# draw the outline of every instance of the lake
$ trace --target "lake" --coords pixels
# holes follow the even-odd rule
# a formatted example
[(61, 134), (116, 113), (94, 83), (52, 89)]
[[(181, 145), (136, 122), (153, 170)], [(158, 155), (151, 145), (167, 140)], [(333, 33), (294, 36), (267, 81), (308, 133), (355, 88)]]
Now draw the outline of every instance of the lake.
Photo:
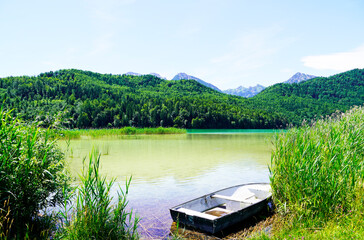
[(99, 149), (101, 156), (101, 174), (116, 178), (118, 183), (123, 186), (126, 178), (132, 176), (132, 181), (128, 197), (129, 205), (138, 215), (141, 219), (139, 231), (144, 238), (154, 238), (161, 239), (168, 236), (172, 221), (169, 214), (169, 208), (186, 201), (223, 188), (244, 183), (257, 182), (269, 182), (269, 176), (268, 165), (270, 161), (272, 131), (242, 131), (238, 132), (224, 131), (199, 131), (186, 134), (176, 135), (151, 135), (108, 137), (95, 139), (85, 138), (77, 140), (71, 140), (68, 147), (65, 141), (60, 142), (61, 147), (66, 150), (66, 157), (71, 173), (76, 177), (82, 170), (82, 159), (88, 156), (93, 148)]

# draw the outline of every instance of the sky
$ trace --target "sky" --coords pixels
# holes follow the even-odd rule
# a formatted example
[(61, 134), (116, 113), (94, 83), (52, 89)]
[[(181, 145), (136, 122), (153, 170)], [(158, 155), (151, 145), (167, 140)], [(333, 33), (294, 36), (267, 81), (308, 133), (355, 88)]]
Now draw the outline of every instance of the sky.
[(258, 84), (266, 86), (285, 81), (297, 72), (301, 72), (318, 76), (328, 76), (356, 68), (364, 68), (364, 0), (308, 0), (302, 1), (254, 0), (99, 0), (0, 0), (0, 77), (28, 75), (33, 76), (45, 72), (74, 68), (102, 73), (122, 74), (130, 71), (144, 74), (157, 73), (169, 80), (182, 71), (212, 84), (223, 90), (240, 86), (248, 87)]

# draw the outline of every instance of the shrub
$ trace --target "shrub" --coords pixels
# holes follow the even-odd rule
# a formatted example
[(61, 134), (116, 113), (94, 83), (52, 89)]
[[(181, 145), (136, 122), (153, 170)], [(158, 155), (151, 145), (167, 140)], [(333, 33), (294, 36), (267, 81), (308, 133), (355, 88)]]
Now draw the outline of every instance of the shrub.
[(136, 133), (137, 129), (134, 127), (124, 127), (121, 131), (121, 133), (128, 135), (131, 135)]

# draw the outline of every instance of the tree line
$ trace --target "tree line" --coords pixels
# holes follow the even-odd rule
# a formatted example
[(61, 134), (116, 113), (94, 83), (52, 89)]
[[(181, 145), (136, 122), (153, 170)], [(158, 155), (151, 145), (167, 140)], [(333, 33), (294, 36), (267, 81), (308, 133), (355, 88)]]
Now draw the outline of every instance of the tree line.
[(63, 126), (69, 128), (114, 128), (127, 126), (144, 127), (212, 128), (280, 128), (287, 125), (287, 121), (281, 114), (252, 106), (245, 98), (223, 94), (202, 85), (192, 80), (166, 81), (151, 75), (138, 76), (102, 74), (72, 69), (45, 73), (32, 77), (25, 76), (0, 78), (0, 95), (6, 108), (13, 109), (17, 115), (26, 121), (32, 121), (36, 120), (45, 127), (60, 119)]

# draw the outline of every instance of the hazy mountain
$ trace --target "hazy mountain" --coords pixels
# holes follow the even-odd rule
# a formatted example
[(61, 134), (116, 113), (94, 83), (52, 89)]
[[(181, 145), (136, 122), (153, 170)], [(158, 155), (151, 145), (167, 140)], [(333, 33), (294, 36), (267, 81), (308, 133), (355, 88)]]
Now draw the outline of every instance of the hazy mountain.
[[(253, 97), (254, 96), (266, 88), (263, 86), (258, 84), (255, 86), (246, 88), (242, 86), (240, 86), (237, 88), (233, 89), (221, 90), (215, 86), (196, 77), (189, 75), (185, 73), (179, 73), (171, 80), (183, 80), (181, 79), (190, 80), (194, 80), (205, 86), (215, 90), (221, 92), (232, 95), (241, 96), (247, 98)], [(291, 78), (284, 82), (285, 83), (289, 83), (289, 84), (302, 82), (313, 78), (316, 78), (317, 76), (310, 75), (298, 72), (291, 77)], [(148, 74), (143, 74), (132, 72), (127, 72), (126, 75), (140, 76), (144, 75), (148, 75)], [(158, 78), (166, 80), (166, 78), (157, 73), (149, 73), (150, 76), (151, 75), (158, 77)]]
[(220, 92), (223, 92), (220, 89), (215, 86), (200, 79), (196, 77), (189, 75), (185, 73), (178, 73), (177, 76), (176, 74), (172, 80), (183, 80), (181, 79), (188, 80), (194, 80), (205, 86)]
[(124, 74), (126, 75), (139, 76), (143, 75), (142, 74), (133, 72), (128, 72)]
[(152, 75), (161, 79), (167, 80), (166, 79), (166, 78), (161, 76), (160, 74), (156, 73), (149, 73), (149, 75)]
[[(223, 90), (223, 92), (231, 95), (235, 95), (244, 97), (249, 98), (254, 96), (261, 92), (261, 91), (265, 89), (265, 87), (261, 85), (258, 84), (257, 86), (251, 87), (246, 88), (241, 86), (235, 89), (231, 89)], [(317, 76), (305, 74), (303, 73), (297, 72), (297, 73), (293, 75), (293, 76), (283, 83), (289, 83), (287, 84), (297, 83), (309, 80), (310, 79), (316, 78)]]
[(298, 72), (291, 77), (291, 78), (284, 82), (285, 83), (297, 83), (301, 82), (314, 78), (318, 77), (317, 76), (305, 74), (303, 73)]
[[(222, 92), (219, 88), (196, 77), (189, 75), (185, 73), (178, 73), (177, 76), (176, 74), (172, 80), (194, 80), (205, 86), (220, 92)], [(140, 76), (147, 75), (152, 75), (161, 79), (167, 80), (166, 79), (166, 78), (161, 76), (160, 74), (156, 73), (143, 74), (132, 72), (127, 72), (126, 75)]]
[(132, 72), (128, 72), (124, 74), (127, 75), (137, 76), (148, 75), (152, 75), (161, 79), (167, 80), (166, 79), (166, 78), (161, 76), (160, 74), (156, 73), (143, 74)]
[(260, 92), (264, 89), (265, 89), (265, 87), (261, 85), (257, 84), (256, 86), (246, 88), (241, 86), (235, 89), (231, 89), (223, 90), (224, 93), (232, 95), (240, 96), (248, 98), (254, 96)]

